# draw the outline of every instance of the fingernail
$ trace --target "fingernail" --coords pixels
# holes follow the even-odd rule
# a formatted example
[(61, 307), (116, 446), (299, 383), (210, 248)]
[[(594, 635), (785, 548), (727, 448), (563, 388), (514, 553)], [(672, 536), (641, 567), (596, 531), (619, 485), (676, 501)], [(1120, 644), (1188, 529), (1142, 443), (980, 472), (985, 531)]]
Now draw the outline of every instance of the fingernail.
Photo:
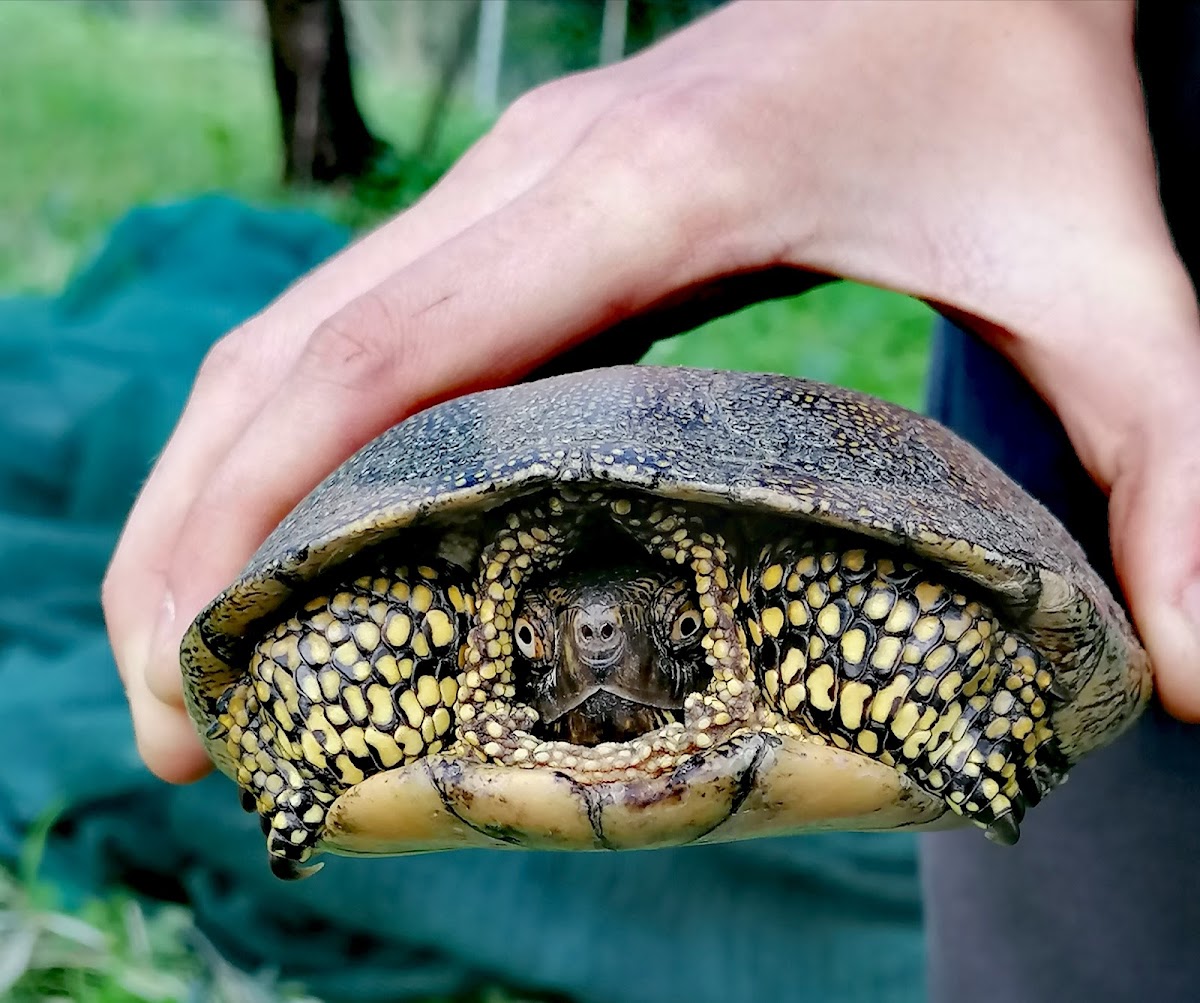
[(157, 628), (158, 630), (171, 629), (174, 624), (176, 608), (173, 593), (168, 590), (164, 592), (159, 614)]
[(1185, 587), (1181, 594), (1181, 607), (1185, 615), (1189, 619), (1194, 630), (1200, 634), (1200, 579)]
[(154, 630), (144, 671), (147, 688), (156, 698), (166, 703), (179, 704), (182, 696), (178, 669), (178, 638), (176, 628), (176, 609), (173, 594), (168, 590), (163, 596)]

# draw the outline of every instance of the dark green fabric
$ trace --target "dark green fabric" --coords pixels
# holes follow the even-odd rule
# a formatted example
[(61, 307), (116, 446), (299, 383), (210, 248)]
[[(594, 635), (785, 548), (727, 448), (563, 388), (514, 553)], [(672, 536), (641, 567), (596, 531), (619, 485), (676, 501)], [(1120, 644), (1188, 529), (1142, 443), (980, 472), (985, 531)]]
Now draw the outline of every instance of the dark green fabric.
[(62, 812), (45, 864), (55, 878), (85, 889), (120, 880), (156, 894), (186, 896), (209, 936), (241, 966), (277, 968), (330, 998), (402, 999), (496, 981), (603, 1003), (654, 1001), (803, 1000), (908, 1003), (922, 998), (920, 916), (911, 837), (859, 835), (826, 836), (645, 853), (578, 855), (476, 850), (381, 861), (335, 859), (313, 880), (288, 885), (269, 877), (257, 823), (239, 810), (232, 786), (219, 776), (187, 788), (170, 788), (151, 777), (138, 762), (98, 608), (98, 582), (126, 510), (181, 406), (196, 367), (213, 339), (261, 307), (298, 275), (344, 244), (346, 233), (308, 214), (253, 210), (228, 199), (208, 198), (172, 207), (136, 210), (117, 226), (99, 258), (57, 298), (0, 301), (0, 712), (0, 858), (12, 859), (33, 822), (55, 807)]

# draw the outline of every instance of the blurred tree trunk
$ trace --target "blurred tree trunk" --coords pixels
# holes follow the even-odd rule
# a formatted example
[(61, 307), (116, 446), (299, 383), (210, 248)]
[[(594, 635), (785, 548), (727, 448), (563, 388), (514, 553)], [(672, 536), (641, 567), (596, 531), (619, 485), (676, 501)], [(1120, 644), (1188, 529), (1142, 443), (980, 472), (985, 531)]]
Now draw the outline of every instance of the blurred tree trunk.
[(458, 21), (452, 42), (439, 65), (437, 83), (422, 125), (414, 156), (420, 161), (429, 161), (435, 153), (448, 106), (456, 84), (472, 53), (479, 24), (481, 0), (460, 0)]
[(343, 9), (340, 0), (263, 0), (268, 17), (275, 86), (279, 105), (285, 157), (284, 180), (289, 183), (328, 183), (365, 174), (384, 145), (371, 134), (354, 99)]
[(508, 10), (507, 0), (480, 0), (476, 41), (474, 95), (476, 107), (490, 115), (497, 110), (500, 76), (503, 66), (503, 50)]
[(605, 65), (617, 62), (624, 58), (629, 14), (629, 0), (605, 0), (602, 19), (602, 26), (599, 50), (599, 64)]

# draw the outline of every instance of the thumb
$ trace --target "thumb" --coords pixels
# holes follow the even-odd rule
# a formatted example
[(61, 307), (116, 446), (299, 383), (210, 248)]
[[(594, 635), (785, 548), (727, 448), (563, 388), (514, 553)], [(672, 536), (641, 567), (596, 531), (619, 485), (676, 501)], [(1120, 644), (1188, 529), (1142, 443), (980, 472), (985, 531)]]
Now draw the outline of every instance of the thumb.
[(1084, 269), (1076, 275), (1078, 293), (1030, 324), (981, 325), (975, 328), (1013, 361), (1057, 413), (1080, 459), (1098, 484), (1109, 493), (1109, 532), (1114, 565), (1137, 629), (1151, 659), (1158, 696), (1168, 712), (1184, 720), (1200, 721), (1200, 325), (1195, 291), (1173, 248), (1164, 247), (1161, 253), (1136, 263), (1105, 261), (1106, 267)]
[(1151, 402), (1141, 426), (1130, 434), (1120, 454), (1110, 500), (1110, 531), (1114, 562), (1153, 665), (1158, 695), (1168, 712), (1187, 721), (1200, 721), (1200, 369), (1193, 373), (1190, 391), (1184, 399)]

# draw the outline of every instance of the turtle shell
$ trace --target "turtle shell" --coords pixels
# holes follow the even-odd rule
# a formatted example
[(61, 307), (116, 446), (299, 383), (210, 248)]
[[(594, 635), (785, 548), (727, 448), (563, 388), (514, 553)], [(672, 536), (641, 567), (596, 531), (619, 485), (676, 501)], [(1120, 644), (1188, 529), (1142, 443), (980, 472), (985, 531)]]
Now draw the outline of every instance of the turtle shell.
[[(1142, 708), (1150, 693), (1149, 666), (1121, 608), (1059, 521), (993, 464), (939, 424), (897, 406), (845, 389), (778, 375), (633, 366), (594, 370), (468, 395), (432, 407), (396, 425), (363, 448), (312, 491), (263, 543), (239, 578), (200, 614), (184, 640), (182, 656), (188, 705), (216, 764), (232, 777), (237, 769), (224, 742), (211, 737), (224, 694), (245, 675), (250, 649), (267, 628), (342, 564), (402, 533), (470, 535), (476, 519), (516, 499), (553, 491), (620, 490), (774, 526), (795, 524), (875, 542), (941, 570), (988, 598), (1055, 666), (1054, 732), (1068, 764), (1115, 736)], [(673, 802), (647, 822), (630, 778), (604, 796), (614, 845), (644, 845), (817, 827), (893, 827), (937, 821), (945, 809), (891, 768), (849, 750), (743, 735), (697, 765)], [(515, 814), (541, 813), (546, 840), (518, 839), (528, 845), (593, 845), (561, 835), (582, 824), (569, 800), (556, 795), (560, 774), (477, 763), (465, 780), (453, 755), (419, 773), (407, 766), (372, 777), (340, 797), (323, 840), (325, 847), (350, 852), (386, 852), (500, 838)], [(461, 800), (472, 805), (476, 822), (464, 824), (433, 795), (437, 770), (459, 771)], [(754, 759), (758, 787), (748, 796), (729, 778), (742, 775)]]

